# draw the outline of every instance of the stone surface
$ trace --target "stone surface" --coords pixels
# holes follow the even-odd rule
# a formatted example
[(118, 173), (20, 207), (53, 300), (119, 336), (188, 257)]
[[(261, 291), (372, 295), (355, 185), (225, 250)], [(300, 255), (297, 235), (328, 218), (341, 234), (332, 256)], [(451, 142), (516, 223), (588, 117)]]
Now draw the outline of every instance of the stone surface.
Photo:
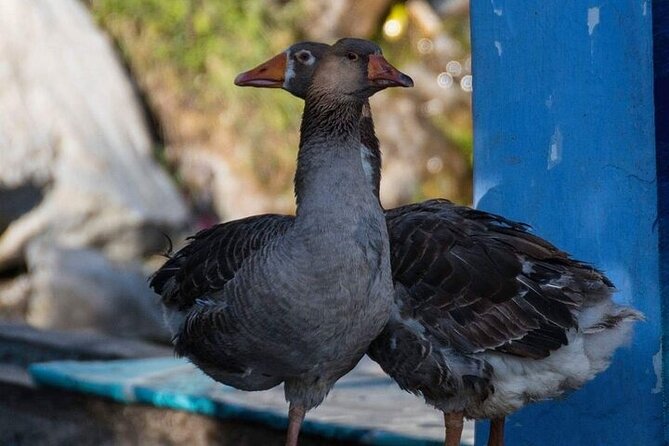
[[(391, 95), (377, 95), (372, 98), (371, 104), (374, 115), (375, 124), (383, 155), (383, 165), (381, 187), (381, 199), (384, 206), (389, 207), (415, 202), (415, 197), (421, 194), (420, 187), (429, 174), (428, 163), (435, 159), (439, 164), (439, 171), (447, 173), (440, 188), (446, 197), (462, 201), (469, 193), (469, 180), (472, 169), (456, 147), (444, 141), (438, 130), (425, 115), (416, 112), (425, 99), (418, 88), (413, 94)], [(426, 72), (415, 66), (406, 71), (413, 77), (426, 76)], [(438, 98), (448, 101), (453, 95), (446, 91)], [(392, 113), (377, 113), (377, 111), (392, 109)], [(424, 160), (428, 162), (416, 162)]]
[(98, 251), (91, 249), (68, 248), (40, 243), (32, 243), (28, 251), (27, 260), (31, 273), (32, 293), (27, 312), (27, 321), (37, 327), (65, 329), (87, 329), (96, 330), (120, 336), (169, 341), (169, 335), (164, 325), (159, 299), (148, 286), (147, 278), (143, 273), (140, 265), (114, 263)]
[[(306, 2), (306, 13), (310, 20), (305, 20), (305, 31), (310, 39), (318, 41), (331, 41), (344, 36), (350, 36), (370, 39), (391, 4), (391, 0), (367, 0), (363, 2), (352, 0), (341, 0), (336, 2), (321, 0)], [(355, 20), (350, 19), (355, 16)]]
[(150, 232), (182, 225), (187, 217), (186, 208), (169, 179), (152, 158), (152, 143), (135, 93), (107, 38), (95, 26), (82, 3), (75, 0), (7, 0), (0, 3), (0, 59), (3, 63), (0, 73), (0, 166), (0, 187), (4, 196), (26, 192), (30, 185), (33, 207), (21, 209), (15, 205), (2, 212), (14, 218), (11, 222), (4, 221), (5, 230), (0, 236), (0, 267), (21, 262), (27, 246), (36, 236), (47, 234), (50, 239), (76, 246), (97, 246), (121, 257), (131, 257), (155, 248), (158, 238), (147, 236)]
[(24, 274), (16, 278), (0, 281), (0, 319), (10, 321), (20, 321), (24, 320), (28, 305), (31, 291), (31, 281), (28, 275)]
[(142, 265), (145, 256), (155, 253), (164, 246), (163, 232), (173, 232), (184, 227), (188, 218), (187, 208), (170, 179), (154, 159), (152, 142), (141, 106), (133, 87), (108, 38), (96, 27), (82, 2), (75, 0), (8, 0), (0, 2), (0, 152), (0, 273), (4, 279), (0, 289), (0, 317), (16, 318), (23, 317), (42, 327), (97, 329), (122, 335), (165, 339), (156, 298), (148, 289)]
[(48, 330), (40, 330), (25, 324), (5, 323), (0, 323), (0, 363), (4, 366), (19, 366), (24, 368), (35, 362), (63, 359), (77, 359), (81, 360), (162, 357), (172, 354), (172, 349), (166, 346), (130, 339), (126, 339), (87, 332)]

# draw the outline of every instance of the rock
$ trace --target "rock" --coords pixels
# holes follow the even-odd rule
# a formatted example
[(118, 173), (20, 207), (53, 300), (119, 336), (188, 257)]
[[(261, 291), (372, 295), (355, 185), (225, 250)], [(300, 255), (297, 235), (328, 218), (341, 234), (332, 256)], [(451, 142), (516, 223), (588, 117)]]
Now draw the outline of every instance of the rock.
[(16, 278), (0, 282), (0, 319), (7, 320), (21, 321), (24, 320), (31, 290), (31, 283), (29, 275), (24, 274)]
[(152, 146), (146, 122), (131, 84), (105, 35), (97, 29), (82, 3), (75, 0), (5, 0), (0, 3), (0, 85), (0, 196), (18, 204), (20, 194), (30, 197), (26, 206), (0, 206), (0, 229), (6, 228), (0, 236), (0, 269), (22, 263), (26, 247), (38, 235), (71, 247), (97, 247), (115, 259), (131, 259), (156, 249), (161, 244), (159, 232), (183, 226), (188, 218), (186, 206), (170, 180), (153, 159)]
[[(306, 14), (309, 20), (305, 20), (304, 30), (310, 39), (320, 41), (330, 41), (345, 36), (369, 38), (374, 34), (388, 9), (391, 4), (391, 0), (367, 0), (363, 2), (354, 0), (327, 1), (321, 0), (306, 2)], [(350, 19), (355, 16), (355, 20)]]
[(223, 216), (226, 221), (266, 212), (270, 209), (287, 209), (294, 208), (294, 198), (292, 194), (287, 197), (271, 197), (259, 190), (250, 179), (235, 174), (234, 168), (221, 154), (211, 151), (191, 147), (180, 155), (180, 177), (186, 182), (193, 193), (191, 200), (196, 208), (205, 207), (211, 203), (211, 209), (197, 214), (209, 214), (208, 225), (199, 225), (199, 229), (218, 222), (218, 215)]
[(17, 187), (0, 187), (0, 234), (8, 227), (10, 223), (29, 211), (39, 204), (43, 198), (43, 193), (41, 187), (30, 183), (24, 184)]
[(158, 297), (148, 287), (147, 277), (142, 273), (140, 265), (115, 264), (98, 251), (92, 249), (70, 248), (37, 240), (30, 243), (26, 260), (31, 276), (32, 295), (27, 310), (27, 321), (36, 327), (52, 329), (91, 329), (118, 336), (168, 341), (169, 337), (162, 320), (162, 312)]
[[(153, 158), (153, 143), (137, 96), (107, 37), (97, 29), (83, 4), (76, 0), (7, 0), (0, 3), (0, 85), (0, 221), (0, 271), (6, 279), (0, 287), (0, 317), (25, 318), (31, 323), (44, 328), (89, 329), (121, 335), (167, 340), (158, 299), (149, 289), (142, 265), (144, 257), (159, 250), (165, 244), (161, 232), (171, 232), (186, 226), (188, 211), (181, 197), (168, 176)], [(27, 273), (11, 279), (26, 268)]]
[[(421, 195), (420, 186), (429, 174), (429, 162), (433, 159), (440, 161), (443, 180), (439, 191), (445, 197), (466, 203), (470, 191), (468, 187), (471, 183), (471, 168), (459, 150), (443, 138), (433, 124), (424, 116), (416, 112), (422, 101), (417, 95), (402, 95), (378, 95), (372, 98), (371, 104), (375, 123), (375, 127), (383, 155), (383, 165), (380, 196), (383, 205), (388, 208), (416, 201), (415, 197)], [(392, 108), (393, 113), (381, 112)]]

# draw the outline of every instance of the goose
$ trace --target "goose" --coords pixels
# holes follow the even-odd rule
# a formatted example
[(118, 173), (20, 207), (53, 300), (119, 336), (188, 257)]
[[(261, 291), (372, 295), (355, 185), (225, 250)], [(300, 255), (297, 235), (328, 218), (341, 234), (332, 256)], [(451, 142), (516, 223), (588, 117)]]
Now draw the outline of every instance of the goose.
[[(530, 233), (528, 226), (496, 215), (453, 204), (446, 200), (429, 200), (421, 203), (386, 210), (391, 249), (391, 264), (396, 293), (390, 320), (382, 332), (369, 347), (368, 355), (405, 390), (422, 395), (426, 402), (444, 412), (447, 446), (459, 445), (464, 418), (491, 419), (488, 446), (503, 446), (505, 417), (528, 403), (556, 397), (578, 388), (608, 367), (614, 351), (629, 339), (634, 321), (643, 320), (643, 315), (635, 310), (612, 302), (614, 286), (602, 272), (589, 265), (574, 259), (548, 242)], [(261, 65), (236, 77), (236, 85), (283, 89), (303, 99), (312, 72), (327, 49), (326, 43), (303, 42), (294, 45)], [(368, 102), (364, 105), (360, 128), (365, 163), (372, 172), (374, 194), (378, 197), (381, 163), (381, 155)]]
[[(179, 286), (172, 276), (164, 282), (166, 271), (175, 272), (171, 259), (154, 276), (151, 286), (162, 295), (176, 354), (186, 357), (217, 381), (246, 390), (267, 388), (283, 381), (286, 399), (289, 403), (289, 424), (285, 445), (296, 446), (301, 423), (307, 411), (321, 404), (336, 381), (354, 367), (384, 327), (390, 315), (394, 291), (390, 269), (389, 246), (385, 217), (362, 164), (359, 124), (364, 102), (373, 94), (387, 87), (412, 86), (411, 79), (394, 68), (384, 59), (378, 46), (370, 42), (356, 39), (341, 39), (324, 53), (306, 93), (295, 181), (297, 214), (279, 236), (267, 237), (226, 276), (217, 267), (213, 272), (226, 280), (195, 295), (189, 306), (174, 297), (173, 291)], [(262, 216), (251, 218), (236, 226), (239, 231), (262, 227)], [(208, 271), (209, 263), (220, 259), (206, 258), (198, 267)], [(210, 245), (224, 242), (208, 238)], [(176, 275), (186, 272), (178, 268)]]

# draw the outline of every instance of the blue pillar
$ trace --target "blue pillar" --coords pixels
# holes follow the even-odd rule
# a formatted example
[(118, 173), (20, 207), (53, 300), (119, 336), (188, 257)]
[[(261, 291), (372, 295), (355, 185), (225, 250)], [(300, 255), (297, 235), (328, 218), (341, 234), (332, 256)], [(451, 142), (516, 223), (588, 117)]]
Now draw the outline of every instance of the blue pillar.
[[(614, 300), (637, 307), (647, 315), (647, 322), (638, 324), (631, 346), (618, 352), (610, 369), (576, 392), (558, 401), (535, 403), (507, 420), (507, 442), (510, 446), (619, 445), (664, 445), (663, 384), (669, 384), (663, 372), (662, 338), (663, 328), (662, 295), (668, 298), (667, 277), (667, 216), (669, 193), (669, 116), (656, 114), (653, 77), (653, 16), (658, 37), (661, 8), (666, 23), (668, 1), (633, 0), (599, 1), (569, 1), (473, 0), (471, 4), (474, 90), (475, 178), (475, 206), (533, 225), (535, 232), (572, 254), (603, 269), (619, 289)], [(664, 56), (662, 81), (666, 84), (668, 70), (666, 41), (663, 54), (656, 36), (655, 65)], [(487, 424), (478, 423), (476, 445), (486, 444)], [(654, 132), (656, 115), (664, 134)], [(667, 89), (664, 85), (665, 112)]]
[[(658, 221), (657, 226), (659, 235), (660, 267), (660, 288), (663, 305), (662, 310), (664, 327), (663, 344), (663, 353), (664, 389), (669, 389), (669, 218), (669, 1), (657, 0), (653, 2), (653, 42), (654, 80), (655, 120), (657, 124), (655, 131), (657, 158), (658, 204)], [(664, 433), (665, 444), (669, 444), (669, 419), (666, 408), (669, 407), (669, 395), (665, 390), (664, 395), (665, 418)]]

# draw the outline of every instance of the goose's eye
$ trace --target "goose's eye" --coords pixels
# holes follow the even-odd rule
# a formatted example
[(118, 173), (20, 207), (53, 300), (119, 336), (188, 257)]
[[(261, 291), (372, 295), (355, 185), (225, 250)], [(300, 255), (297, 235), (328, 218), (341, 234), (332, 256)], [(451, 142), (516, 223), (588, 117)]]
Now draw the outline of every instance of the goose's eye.
[(348, 52), (346, 56), (349, 60), (354, 61), (358, 60), (358, 55), (352, 52)]
[(300, 62), (307, 64), (312, 58), (312, 56), (310, 52), (305, 50), (306, 51), (301, 51), (295, 55)]

